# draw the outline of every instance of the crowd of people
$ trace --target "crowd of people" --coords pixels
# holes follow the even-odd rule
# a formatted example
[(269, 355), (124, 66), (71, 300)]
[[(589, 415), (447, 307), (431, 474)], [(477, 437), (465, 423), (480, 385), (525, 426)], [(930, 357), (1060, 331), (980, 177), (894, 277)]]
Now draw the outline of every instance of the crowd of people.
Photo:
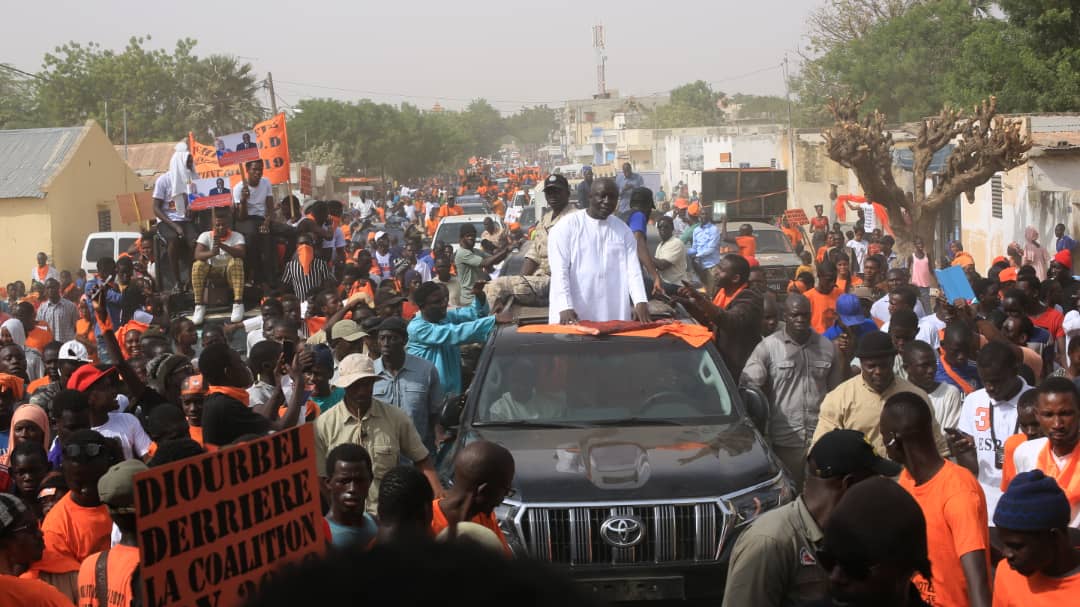
[[(498, 325), (514, 322), (514, 303), (547, 306), (552, 326), (598, 322), (653, 323), (652, 304), (676, 305), (715, 334), (714, 343), (733, 379), (762, 393), (770, 406), (763, 435), (799, 494), (794, 502), (761, 515), (734, 543), (726, 590), (727, 605), (1033, 605), (1080, 596), (1080, 555), (1069, 529), (1080, 526), (1080, 391), (1080, 340), (1069, 339), (1080, 327), (1080, 282), (1072, 277), (1072, 241), (1060, 226), (1055, 256), (1043, 250), (1036, 233), (980, 275), (959, 243), (951, 243), (948, 264), (962, 265), (977, 298), (947, 302), (933, 287), (933, 256), (918, 240), (902, 259), (891, 236), (863, 216), (850, 235), (839, 233), (818, 211), (804, 239), (800, 228), (780, 222), (806, 260), (785, 294), (769, 291), (749, 224), (730, 234), (686, 187), (652, 193), (626, 165), (620, 179), (584, 177), (576, 209), (566, 177), (524, 172), (500, 187), (490, 174), (427, 180), (352, 204), (274, 196), (258, 161), (248, 164), (231, 206), (192, 212), (185, 199), (194, 166), (185, 146), (181, 145), (154, 189), (157, 225), (119, 259), (101, 258), (93, 276), (56, 270), (40, 253), (28, 283), (8, 284), (0, 316), (0, 604), (126, 606), (139, 596), (132, 478), (137, 472), (305, 424), (313, 424), (328, 540), (335, 550), (380, 550), (438, 540), (471, 543), (503, 558), (512, 552), (493, 512), (514, 490), (514, 458), (504, 446), (477, 440), (457, 450), (451, 483), (443, 484), (434, 466), (447, 440), (440, 416), (444, 402), (466, 392), (471, 358)], [(485, 196), (501, 221), (462, 227), (455, 243), (432, 242), (439, 220), (461, 214), (454, 197), (469, 192)], [(547, 210), (533, 227), (506, 221), (508, 192), (542, 179)], [(214, 322), (207, 312), (217, 284), (233, 304), (227, 321)], [(504, 276), (499, 265), (517, 249), (523, 257), (520, 272)], [(653, 224), (661, 242), (653, 249), (646, 236)]]

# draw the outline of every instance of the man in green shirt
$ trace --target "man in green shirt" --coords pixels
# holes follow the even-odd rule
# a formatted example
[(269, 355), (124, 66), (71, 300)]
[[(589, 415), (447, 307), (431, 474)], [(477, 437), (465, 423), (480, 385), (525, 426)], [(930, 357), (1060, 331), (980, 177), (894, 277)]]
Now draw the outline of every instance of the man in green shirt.
[(823, 530), (836, 505), (847, 490), (858, 482), (877, 475), (894, 476), (900, 473), (900, 466), (878, 456), (860, 431), (838, 429), (823, 435), (810, 451), (806, 461), (804, 492), (795, 501), (761, 515), (737, 540), (731, 554), (723, 605), (753, 605), (757, 607), (788, 607), (826, 598), (828, 572), (817, 562), (817, 552), (824, 537)]
[(472, 289), (474, 284), (479, 281), (486, 281), (488, 273), (509, 254), (511, 249), (508, 245), (497, 249), (491, 254), (481, 249), (475, 249), (477, 238), (476, 228), (471, 224), (465, 224), (461, 227), (459, 239), (459, 248), (455, 254), (454, 262), (461, 285), (461, 297), (463, 305), (471, 305), (473, 296)]

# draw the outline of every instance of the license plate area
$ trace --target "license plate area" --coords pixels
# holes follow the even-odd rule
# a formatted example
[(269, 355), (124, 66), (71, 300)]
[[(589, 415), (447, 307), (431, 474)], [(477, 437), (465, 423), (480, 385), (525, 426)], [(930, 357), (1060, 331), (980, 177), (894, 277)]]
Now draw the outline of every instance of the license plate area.
[(592, 596), (602, 601), (611, 602), (661, 600), (685, 600), (685, 586), (683, 577), (679, 576), (663, 577), (608, 579), (584, 579), (579, 581)]

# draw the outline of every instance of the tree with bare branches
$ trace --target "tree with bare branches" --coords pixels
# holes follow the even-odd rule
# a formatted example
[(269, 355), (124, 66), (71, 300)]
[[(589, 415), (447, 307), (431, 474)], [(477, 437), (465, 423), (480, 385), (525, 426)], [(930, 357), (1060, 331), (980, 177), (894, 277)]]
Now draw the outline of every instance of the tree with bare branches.
[[(975, 189), (1000, 171), (1007, 171), (1026, 162), (1026, 153), (1032, 146), (1030, 137), (1024, 133), (1022, 121), (997, 115), (997, 100), (993, 97), (974, 107), (971, 116), (959, 109), (946, 107), (936, 116), (920, 120), (910, 131), (916, 138), (911, 148), (913, 155), (913, 193), (907, 193), (896, 181), (892, 170), (894, 142), (884, 115), (877, 111), (861, 116), (861, 107), (867, 97), (858, 98), (830, 98), (827, 108), (836, 123), (823, 131), (828, 156), (840, 165), (853, 171), (867, 198), (884, 206), (895, 231), (899, 250), (906, 253), (915, 234), (921, 236), (928, 248), (932, 247), (935, 222), (939, 212), (956, 202), (962, 193), (973, 202)], [(943, 173), (930, 175), (930, 167), (934, 154), (953, 141), (955, 146), (945, 163)], [(933, 187), (928, 193), (924, 184), (932, 176)]]

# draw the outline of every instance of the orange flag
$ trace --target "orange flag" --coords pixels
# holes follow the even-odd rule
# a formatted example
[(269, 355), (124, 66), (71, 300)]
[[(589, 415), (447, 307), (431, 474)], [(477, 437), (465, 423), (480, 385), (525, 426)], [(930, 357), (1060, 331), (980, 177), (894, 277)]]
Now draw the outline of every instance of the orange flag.
[(252, 130), (255, 132), (260, 150), (260, 155), (264, 162), (264, 176), (273, 184), (285, 183), (290, 181), (290, 159), (286, 127), (286, 121), (284, 113), (279, 113), (268, 120), (255, 124)]

